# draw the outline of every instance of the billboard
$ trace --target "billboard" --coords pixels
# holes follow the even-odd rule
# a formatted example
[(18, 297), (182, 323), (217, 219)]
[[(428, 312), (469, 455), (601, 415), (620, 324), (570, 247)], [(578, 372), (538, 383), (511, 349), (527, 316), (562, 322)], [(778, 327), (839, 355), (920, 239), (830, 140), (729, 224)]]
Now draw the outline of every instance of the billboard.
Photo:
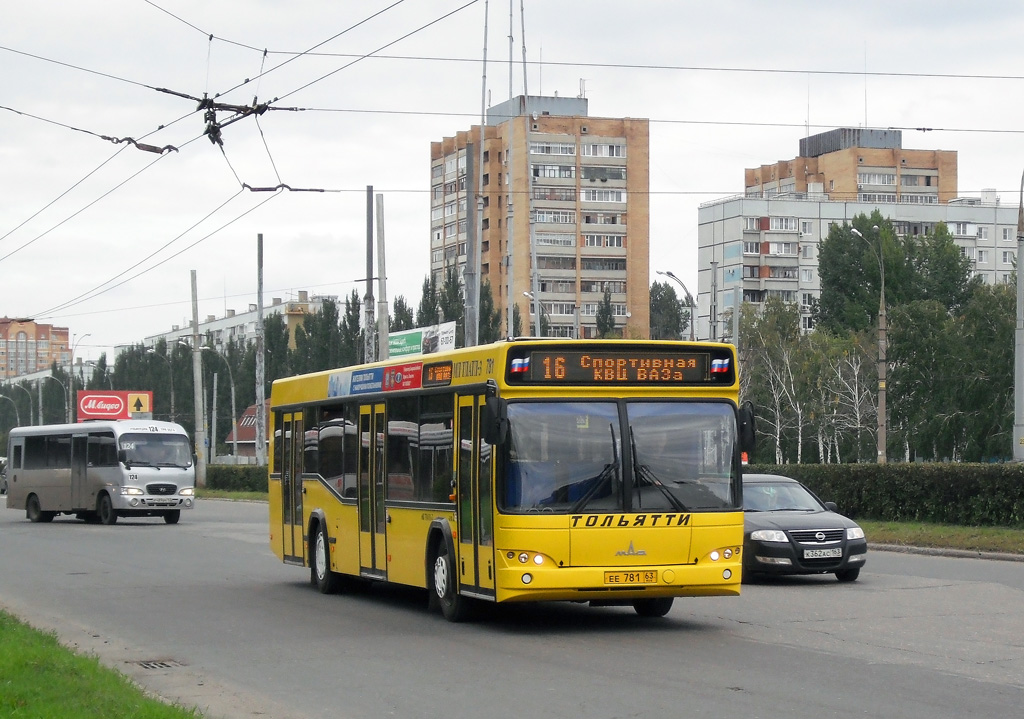
[(456, 329), (456, 323), (452, 321), (428, 327), (396, 332), (389, 334), (388, 350), (390, 358), (417, 354), (424, 354), (455, 349)]
[(91, 420), (106, 420), (129, 419), (133, 416), (146, 415), (152, 413), (152, 391), (108, 391), (78, 390), (77, 395), (77, 420), (81, 422)]

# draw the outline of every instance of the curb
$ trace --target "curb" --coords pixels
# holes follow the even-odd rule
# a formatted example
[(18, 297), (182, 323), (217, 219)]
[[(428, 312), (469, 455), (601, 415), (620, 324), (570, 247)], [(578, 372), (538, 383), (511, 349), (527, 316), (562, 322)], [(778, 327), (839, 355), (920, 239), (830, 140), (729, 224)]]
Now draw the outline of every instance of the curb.
[(998, 561), (1024, 562), (1024, 555), (1020, 554), (939, 548), (907, 546), (908, 545), (879, 544), (869, 543), (869, 549), (881, 551), (937, 556), (961, 558), (984, 559)]

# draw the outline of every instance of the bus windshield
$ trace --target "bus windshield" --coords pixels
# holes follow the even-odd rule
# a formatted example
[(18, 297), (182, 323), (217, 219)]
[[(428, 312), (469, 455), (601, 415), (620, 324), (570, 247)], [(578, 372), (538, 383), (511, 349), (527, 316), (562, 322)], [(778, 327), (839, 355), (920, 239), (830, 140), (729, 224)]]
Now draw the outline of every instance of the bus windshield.
[(510, 513), (554, 512), (561, 513), (635, 511), (719, 511), (739, 508), (735, 460), (737, 436), (735, 414), (730, 403), (667, 401), (579, 402), (510, 402), (508, 409), (510, 428), (506, 467), (499, 490), (502, 511)]
[(119, 449), (125, 451), (125, 458), (128, 465), (189, 468), (192, 464), (192, 453), (188, 438), (182, 435), (137, 433), (122, 435), (119, 440)]

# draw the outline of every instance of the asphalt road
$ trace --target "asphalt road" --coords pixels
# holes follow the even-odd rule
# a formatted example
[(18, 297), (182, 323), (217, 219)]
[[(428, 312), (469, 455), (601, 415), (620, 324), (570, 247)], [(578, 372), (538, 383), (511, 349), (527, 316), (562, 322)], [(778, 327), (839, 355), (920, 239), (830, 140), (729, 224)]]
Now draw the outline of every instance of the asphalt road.
[(208, 717), (294, 719), (386, 717), (588, 717), (775, 717), (818, 719), (826, 717), (989, 718), (1019, 716), (1024, 690), (1024, 563), (872, 552), (858, 583), (841, 585), (828, 575), (745, 585), (741, 597), (679, 600), (664, 620), (641, 619), (631, 609), (552, 604), (497, 608), (470, 625), (453, 625), (426, 610), (422, 592), (376, 586), (342, 596), (321, 596), (308, 584), (308, 570), (283, 565), (268, 551), (266, 505), (205, 500), (174, 527), (148, 518), (105, 527), (60, 517), (51, 524), (30, 524), (18, 510), (0, 510), (0, 605), (38, 627), (53, 630), (69, 645), (94, 654), (161, 696), (204, 710)]

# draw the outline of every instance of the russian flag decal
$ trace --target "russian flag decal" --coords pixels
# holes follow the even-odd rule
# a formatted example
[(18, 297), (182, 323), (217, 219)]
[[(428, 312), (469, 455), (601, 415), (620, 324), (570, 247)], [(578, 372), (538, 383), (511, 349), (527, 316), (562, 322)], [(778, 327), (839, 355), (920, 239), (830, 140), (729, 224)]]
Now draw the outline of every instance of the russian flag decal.
[(529, 358), (523, 358), (521, 359), (512, 359), (510, 369), (511, 373), (526, 373), (529, 369)]
[(710, 373), (726, 373), (729, 369), (729, 359), (712, 359)]

